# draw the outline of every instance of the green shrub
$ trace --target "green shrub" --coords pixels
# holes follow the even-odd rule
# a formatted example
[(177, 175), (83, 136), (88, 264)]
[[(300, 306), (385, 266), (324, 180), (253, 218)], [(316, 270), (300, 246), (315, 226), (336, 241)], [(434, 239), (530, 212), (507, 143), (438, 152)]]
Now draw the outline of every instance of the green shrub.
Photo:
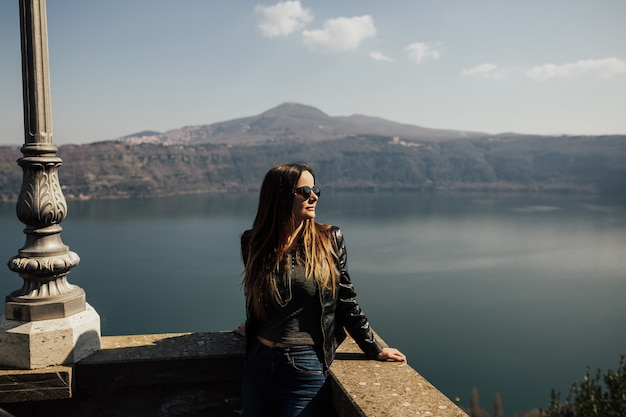
[(622, 417), (626, 416), (626, 365), (622, 354), (617, 371), (608, 370), (603, 376), (599, 368), (594, 378), (588, 369), (581, 383), (573, 382), (565, 402), (561, 402), (561, 393), (553, 389), (549, 408), (547, 412), (547, 417)]

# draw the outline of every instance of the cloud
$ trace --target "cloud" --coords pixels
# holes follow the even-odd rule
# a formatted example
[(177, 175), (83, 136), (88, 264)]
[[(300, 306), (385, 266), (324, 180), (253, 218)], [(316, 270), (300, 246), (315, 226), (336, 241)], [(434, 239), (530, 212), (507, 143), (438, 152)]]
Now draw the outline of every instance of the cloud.
[(300, 1), (287, 1), (277, 3), (271, 6), (256, 5), (255, 12), (261, 16), (258, 26), (263, 36), (270, 38), (286, 36), (293, 32), (302, 28), (313, 19), (313, 15), (311, 11), (302, 7)]
[(372, 52), (369, 54), (370, 58), (371, 58), (376, 61), (389, 62), (395, 62), (393, 59), (379, 52)]
[(408, 53), (408, 58), (420, 64), (424, 60), (430, 58), (435, 60), (439, 59), (441, 55), (438, 44), (430, 44), (417, 42), (409, 45), (405, 48)]
[(526, 76), (532, 80), (541, 81), (547, 80), (553, 78), (578, 78), (583, 77), (606, 78), (610, 78), (614, 76), (626, 75), (626, 61), (616, 58), (606, 58), (608, 59), (590, 60), (583, 60), (571, 63), (567, 63), (559, 65), (553, 64), (547, 64), (533, 67), (526, 72)]
[(312, 30), (305, 30), (302, 32), (304, 44), (312, 51), (321, 52), (333, 52), (357, 49), (361, 42), (376, 35), (376, 30), (373, 18), (368, 15), (358, 17), (329, 19), (325, 22), (322, 29)]
[(467, 76), (479, 76), (485, 78), (502, 78), (504, 75), (503, 71), (497, 67), (497, 65), (490, 63), (486, 63), (479, 65), (472, 68), (462, 70), (462, 75)]

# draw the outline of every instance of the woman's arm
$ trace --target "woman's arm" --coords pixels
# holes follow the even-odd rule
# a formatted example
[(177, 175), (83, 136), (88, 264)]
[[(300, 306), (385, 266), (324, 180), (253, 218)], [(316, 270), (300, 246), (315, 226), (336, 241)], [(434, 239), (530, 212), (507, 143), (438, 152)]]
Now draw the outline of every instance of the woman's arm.
[(347, 252), (344, 238), (339, 228), (333, 227), (333, 237), (335, 241), (337, 254), (337, 266), (339, 270), (338, 295), (336, 313), (336, 325), (344, 327), (360, 347), (368, 356), (382, 360), (405, 361), (405, 357), (399, 350), (392, 348), (385, 348), (376, 340), (367, 318), (357, 302), (355, 290), (350, 278), (347, 267)]

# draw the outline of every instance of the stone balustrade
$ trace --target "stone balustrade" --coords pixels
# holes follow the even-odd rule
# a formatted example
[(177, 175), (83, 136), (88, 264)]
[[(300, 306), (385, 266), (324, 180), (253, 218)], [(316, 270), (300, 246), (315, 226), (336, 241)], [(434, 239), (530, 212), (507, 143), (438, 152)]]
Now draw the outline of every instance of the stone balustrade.
[[(102, 337), (102, 349), (71, 366), (57, 366), (34, 370), (0, 370), (0, 407), (16, 417), (57, 416), (126, 416), (130, 417), (221, 416), (239, 416), (241, 405), (240, 377), (243, 365), (244, 339), (230, 332), (212, 333), (185, 333)], [(468, 416), (461, 409), (427, 381), (408, 364), (367, 360), (352, 340), (348, 339), (339, 349), (337, 357), (331, 368), (331, 380), (337, 417), (387, 416), (450, 417)]]

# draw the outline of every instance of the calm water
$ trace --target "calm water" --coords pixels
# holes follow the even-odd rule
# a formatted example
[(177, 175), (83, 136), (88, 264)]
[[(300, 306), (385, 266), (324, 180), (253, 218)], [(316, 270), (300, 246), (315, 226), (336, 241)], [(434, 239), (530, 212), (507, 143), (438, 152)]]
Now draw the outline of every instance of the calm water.
[[(325, 192), (318, 209), (318, 221), (340, 225), (347, 239), (350, 271), (362, 305), (376, 329), (388, 343), (406, 352), (411, 365), (452, 399), (459, 396), (461, 405), (468, 405), (472, 387), (478, 387), (482, 407), (491, 411), (494, 394), (500, 392), (506, 416), (537, 407), (547, 407), (552, 387), (565, 392), (571, 383), (582, 378), (586, 368), (616, 369), (620, 354), (626, 353), (626, 200), (584, 196), (487, 195), (343, 194)], [(81, 264), (73, 269), (68, 279), (86, 290), (89, 301), (101, 315), (103, 335), (195, 331), (230, 330), (244, 319), (238, 234), (251, 224), (256, 202), (256, 195), (225, 196), (199, 196), (154, 200), (69, 202), (70, 214), (63, 224), (63, 241), (81, 257)], [(0, 205), (0, 256), (8, 261), (24, 243), (23, 226), (15, 217), (13, 204)], [(21, 279), (7, 268), (0, 275), (0, 292), (5, 295), (21, 286)]]

